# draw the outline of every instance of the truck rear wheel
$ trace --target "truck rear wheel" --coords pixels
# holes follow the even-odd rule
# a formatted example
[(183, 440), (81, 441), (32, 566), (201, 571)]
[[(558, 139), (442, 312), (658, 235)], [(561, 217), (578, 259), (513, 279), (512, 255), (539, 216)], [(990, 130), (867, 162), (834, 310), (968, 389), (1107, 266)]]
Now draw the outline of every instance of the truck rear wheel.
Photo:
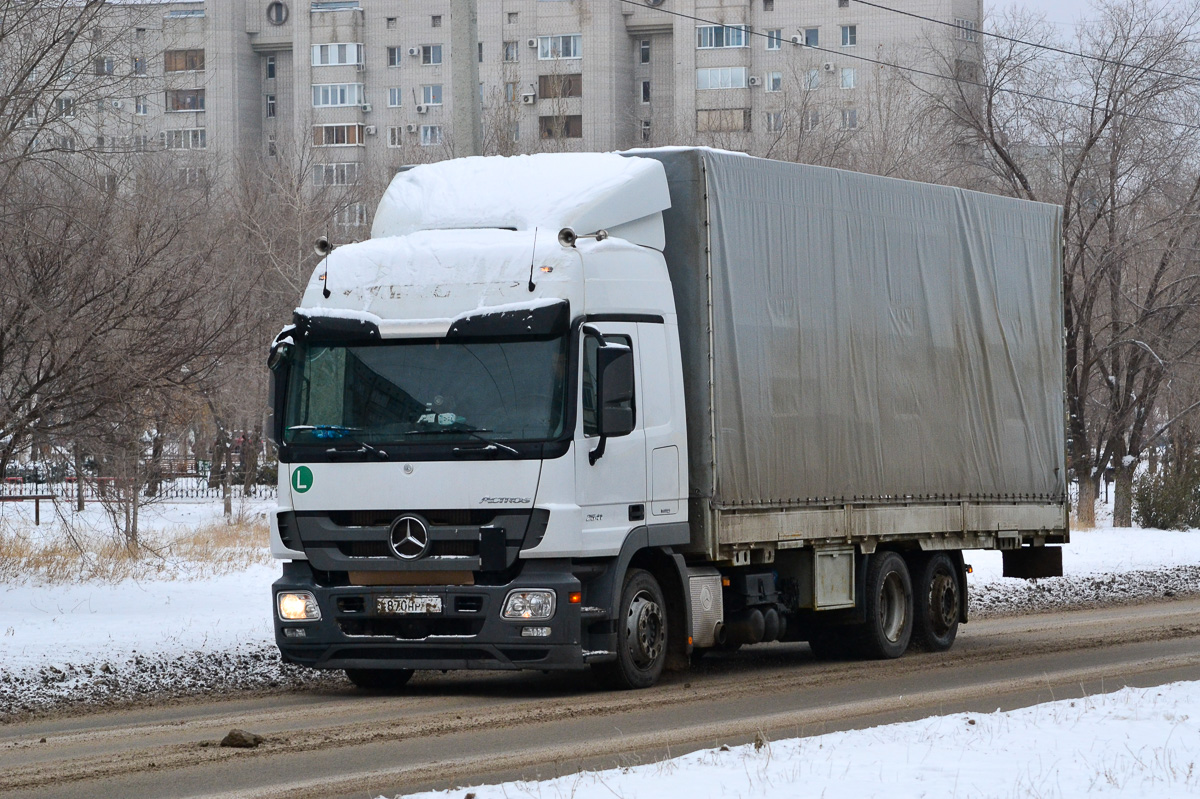
[(386, 692), (399, 690), (410, 680), (414, 673), (412, 669), (346, 669), (345, 674), (352, 683), (359, 688), (374, 692)]
[(915, 587), (915, 611), (912, 643), (914, 647), (930, 651), (946, 651), (951, 647), (956, 637), (962, 605), (959, 571), (949, 554), (938, 552), (930, 556), (919, 573)]
[(616, 660), (592, 665), (593, 670), (601, 682), (609, 687), (621, 689), (638, 689), (652, 686), (659, 679), (666, 660), (668, 638), (666, 605), (660, 586), (649, 572), (639, 569), (631, 569), (626, 576), (618, 608)]
[(870, 557), (866, 573), (865, 622), (859, 632), (859, 649), (864, 657), (879, 659), (897, 658), (907, 650), (913, 633), (914, 602), (911, 578), (905, 560), (896, 552), (884, 551)]

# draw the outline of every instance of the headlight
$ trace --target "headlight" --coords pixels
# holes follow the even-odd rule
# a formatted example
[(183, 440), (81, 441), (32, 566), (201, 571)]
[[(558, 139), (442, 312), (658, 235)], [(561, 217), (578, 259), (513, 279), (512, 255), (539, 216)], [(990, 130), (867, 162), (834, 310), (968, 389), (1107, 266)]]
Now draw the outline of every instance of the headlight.
[(304, 591), (302, 592), (282, 592), (277, 595), (277, 602), (278, 614), (281, 620), (294, 621), (320, 620), (321, 616), (320, 609), (312, 593)]
[(555, 592), (551, 590), (536, 590), (515, 590), (510, 592), (505, 601), (502, 613), (503, 619), (522, 620), (547, 620), (553, 617), (555, 610)]

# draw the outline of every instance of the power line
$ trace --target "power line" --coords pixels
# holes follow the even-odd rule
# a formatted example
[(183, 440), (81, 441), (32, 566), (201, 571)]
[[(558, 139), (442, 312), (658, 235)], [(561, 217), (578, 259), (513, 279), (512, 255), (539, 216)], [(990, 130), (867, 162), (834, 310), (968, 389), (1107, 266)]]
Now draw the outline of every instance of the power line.
[[(1145, 72), (1192, 82), (1200, 82), (1200, 77), (1133, 64), (1116, 59), (1069, 50), (1051, 45), (1041, 44), (979, 29), (974, 29), (970, 33), (985, 36), (1083, 59), (1097, 61), (1102, 63), (1140, 70)], [(886, 6), (866, 0), (852, 0), (859, 4), (960, 30), (965, 30), (956, 24), (912, 12)]]
[[(792, 47), (827, 53), (838, 57), (861, 61), (939, 80), (950, 80), (946, 75), (910, 66), (905, 66), (844, 51), (835, 51), (826, 48), (787, 41)], [(1042, 95), (1017, 89), (990, 85), (960, 78), (953, 78), (955, 83), (1067, 106), (1095, 113), (1105, 111), (1100, 107), (1070, 100)], [(645, 5), (641, 0), (616, 0), (619, 2), (717, 27), (732, 27), (724, 23), (656, 6)], [(1131, 119), (1173, 126), (1200, 131), (1200, 125), (1135, 114), (1114, 109), (1111, 115)], [(749, 35), (773, 39), (769, 34), (753, 30), (747, 26), (742, 29)], [(783, 39), (778, 40), (782, 45)]]

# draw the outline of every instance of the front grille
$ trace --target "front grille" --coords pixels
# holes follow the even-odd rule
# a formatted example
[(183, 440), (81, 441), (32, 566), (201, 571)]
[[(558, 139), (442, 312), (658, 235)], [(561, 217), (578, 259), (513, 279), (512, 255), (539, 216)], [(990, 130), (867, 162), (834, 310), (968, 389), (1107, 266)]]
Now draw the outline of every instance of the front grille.
[(478, 555), (479, 547), (479, 542), (470, 540), (448, 540), (440, 541), (436, 540), (431, 542), (425, 557), (473, 557)]
[(330, 511), (327, 516), (333, 524), (342, 527), (388, 527), (399, 516), (409, 513), (414, 513), (425, 519), (429, 524), (437, 526), (479, 526), (490, 524), (496, 516), (496, 511), (484, 509), (452, 509), (448, 510), (364, 510)]
[(473, 636), (478, 634), (484, 623), (482, 619), (466, 619), (450, 618), (428, 619), (378, 618), (338, 619), (339, 626), (344, 634), (355, 636), (387, 636), (407, 640), (422, 640), (431, 636)]
[(339, 542), (337, 546), (340, 552), (347, 557), (385, 557), (394, 556), (387, 542), (371, 541), (360, 541), (358, 542)]
[[(477, 557), (479, 552), (479, 541), (436, 540), (431, 542), (428, 551), (421, 558), (434, 557)], [(345, 557), (364, 558), (395, 557), (387, 542), (373, 541), (360, 541), (358, 542), (337, 542), (337, 548)]]

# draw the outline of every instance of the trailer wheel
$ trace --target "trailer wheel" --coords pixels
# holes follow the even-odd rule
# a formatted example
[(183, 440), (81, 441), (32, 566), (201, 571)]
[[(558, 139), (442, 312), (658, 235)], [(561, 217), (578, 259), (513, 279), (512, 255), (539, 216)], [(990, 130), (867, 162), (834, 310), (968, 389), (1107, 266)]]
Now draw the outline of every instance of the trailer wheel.
[(938, 552), (929, 557), (921, 570), (915, 586), (915, 612), (912, 644), (916, 647), (930, 651), (946, 651), (953, 645), (958, 629), (962, 601), (958, 570), (950, 556), (943, 552)]
[(346, 669), (345, 673), (348, 679), (357, 687), (364, 690), (380, 693), (399, 690), (412, 678), (414, 671), (410, 669)]
[(867, 568), (865, 606), (866, 623), (860, 628), (859, 649), (864, 657), (880, 659), (896, 658), (902, 655), (908, 647), (913, 633), (913, 595), (912, 584), (908, 569), (903, 558), (895, 552), (885, 551), (871, 557)]
[(618, 610), (616, 660), (592, 665), (593, 671), (605, 686), (621, 689), (638, 689), (652, 686), (659, 679), (666, 660), (668, 636), (665, 601), (659, 584), (649, 572), (639, 569), (631, 569), (626, 577)]

